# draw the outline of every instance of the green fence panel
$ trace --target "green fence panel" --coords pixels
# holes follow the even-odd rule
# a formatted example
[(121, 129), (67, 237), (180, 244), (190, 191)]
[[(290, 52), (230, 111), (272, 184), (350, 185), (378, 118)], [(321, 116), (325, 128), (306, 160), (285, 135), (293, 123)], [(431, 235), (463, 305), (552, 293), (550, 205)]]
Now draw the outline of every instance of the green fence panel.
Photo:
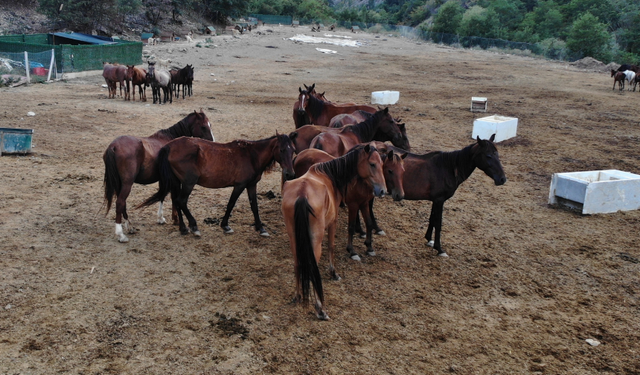
[(293, 17), (291, 16), (264, 15), (262, 14), (251, 14), (248, 16), (256, 18), (260, 21), (264, 22), (266, 24), (276, 24), (291, 25), (293, 21)]

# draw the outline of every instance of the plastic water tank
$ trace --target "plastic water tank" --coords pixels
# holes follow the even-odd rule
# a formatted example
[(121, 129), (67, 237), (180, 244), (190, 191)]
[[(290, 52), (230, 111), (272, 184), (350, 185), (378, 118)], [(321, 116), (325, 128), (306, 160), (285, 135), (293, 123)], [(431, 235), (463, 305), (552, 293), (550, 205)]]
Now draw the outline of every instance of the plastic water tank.
[(372, 92), (371, 97), (371, 103), (374, 104), (389, 105), (398, 103), (399, 97), (399, 91), (375, 91), (377, 92)]

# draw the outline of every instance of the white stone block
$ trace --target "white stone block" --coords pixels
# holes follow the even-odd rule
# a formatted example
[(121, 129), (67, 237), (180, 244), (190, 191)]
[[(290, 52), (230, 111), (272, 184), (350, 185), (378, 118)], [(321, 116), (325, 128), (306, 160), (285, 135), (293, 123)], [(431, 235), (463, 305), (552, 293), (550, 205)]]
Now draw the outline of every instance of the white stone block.
[(480, 136), (480, 139), (489, 139), (494, 133), (496, 136), (494, 142), (499, 142), (516, 136), (518, 120), (517, 118), (508, 117), (496, 115), (485, 117), (474, 120), (472, 135), (473, 140)]
[(399, 97), (399, 91), (377, 91), (372, 93), (371, 98), (371, 104), (389, 105), (398, 103)]
[(549, 196), (549, 204), (559, 204), (581, 209), (583, 214), (611, 213), (619, 211), (640, 210), (640, 175), (617, 170), (602, 170), (600, 171), (592, 171), (561, 173), (553, 173)]

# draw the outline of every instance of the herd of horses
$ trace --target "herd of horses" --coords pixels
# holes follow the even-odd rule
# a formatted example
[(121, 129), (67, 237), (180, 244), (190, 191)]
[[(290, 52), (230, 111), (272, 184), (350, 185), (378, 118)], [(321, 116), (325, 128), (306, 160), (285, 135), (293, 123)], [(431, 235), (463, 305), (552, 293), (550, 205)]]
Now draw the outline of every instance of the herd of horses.
[[(262, 236), (269, 236), (258, 214), (257, 185), (264, 173), (279, 165), (281, 169), (282, 214), (286, 228), (293, 258), (296, 285), (295, 300), (306, 306), (313, 294), (317, 318), (324, 320), (329, 319), (324, 307), (324, 296), (318, 263), (321, 257), (324, 233), (328, 231), (329, 272), (334, 281), (340, 279), (335, 267), (335, 237), (340, 207), (345, 206), (348, 211), (347, 251), (353, 260), (361, 259), (354, 249), (352, 239), (356, 232), (365, 237), (366, 253), (375, 257), (371, 234), (385, 235), (385, 231), (378, 227), (373, 210), (375, 198), (391, 195), (396, 202), (404, 199), (432, 201), (432, 208), (425, 240), (441, 256), (448, 256), (441, 246), (441, 236), (443, 205), (476, 168), (481, 170), (499, 186), (505, 183), (506, 179), (494, 141), (494, 136), (487, 140), (479, 139), (457, 151), (435, 151), (423, 154), (411, 153), (405, 124), (391, 115), (389, 109), (351, 103), (334, 103), (316, 91), (315, 84), (300, 89), (293, 107), (294, 131), (255, 141), (238, 139), (227, 143), (216, 143), (209, 120), (202, 110), (193, 112), (171, 127), (159, 131), (148, 137), (119, 136), (109, 145), (103, 156), (105, 166), (104, 195), (107, 214), (116, 198), (116, 236), (120, 242), (128, 242), (127, 234), (136, 232), (128, 217), (126, 200), (134, 183), (147, 184), (158, 183), (158, 191), (135, 208), (144, 208), (159, 202), (157, 222), (164, 225), (163, 202), (171, 193), (173, 223), (178, 225), (182, 234), (202, 235), (188, 207), (189, 196), (196, 185), (208, 188), (234, 187), (220, 226), (225, 233), (234, 233), (228, 221), (238, 198), (246, 189), (254, 217), (254, 229)], [(359, 215), (364, 219), (366, 233), (361, 229)]]
[(156, 70), (156, 62), (148, 62), (148, 67), (146, 70), (132, 65), (122, 65), (115, 63), (103, 62), (103, 76), (106, 82), (108, 89), (108, 99), (116, 98), (118, 85), (120, 89), (120, 96), (127, 100), (131, 100), (135, 101), (135, 88), (138, 87), (139, 97), (139, 101), (146, 101), (146, 87), (152, 86), (153, 104), (163, 104), (168, 101), (172, 104), (173, 96), (179, 98), (181, 88), (183, 100), (187, 96), (192, 96), (193, 92), (192, 87), (194, 76), (194, 70), (193, 65), (188, 64), (182, 68), (174, 67), (168, 70), (163, 68)]
[(628, 83), (628, 90), (631, 91), (631, 88), (635, 93), (637, 85), (640, 81), (640, 66), (637, 65), (623, 64), (616, 70), (611, 69), (611, 75), (614, 79), (613, 88), (614, 91), (617, 83), (620, 91), (624, 90), (625, 82)]

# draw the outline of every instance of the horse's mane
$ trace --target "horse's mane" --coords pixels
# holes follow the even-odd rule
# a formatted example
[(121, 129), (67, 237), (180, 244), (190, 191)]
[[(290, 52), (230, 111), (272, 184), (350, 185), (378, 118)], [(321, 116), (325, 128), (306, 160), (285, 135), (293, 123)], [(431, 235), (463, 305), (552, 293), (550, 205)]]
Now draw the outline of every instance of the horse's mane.
[[(245, 140), (241, 139), (232, 141), (231, 143), (235, 144), (239, 147), (244, 148), (249, 148), (253, 160), (257, 160), (258, 155), (251, 146), (258, 144), (268, 143), (272, 140), (278, 136), (275, 135), (264, 139), (252, 141), (253, 140)], [(268, 165), (267, 165), (263, 171), (263, 173), (267, 173), (271, 172), (275, 168), (276, 162), (275, 158), (272, 158)]]
[(312, 95), (308, 95), (308, 101), (307, 112), (311, 115), (309, 116), (316, 119), (321, 116), (325, 105), (325, 102), (319, 99)]
[(191, 117), (196, 115), (196, 113), (190, 113), (189, 115), (177, 123), (170, 127), (166, 129), (159, 130), (156, 134), (162, 134), (168, 136), (173, 139), (183, 136), (191, 136), (192, 134), (191, 128), (190, 124), (192, 124)]
[[(338, 158), (326, 162), (315, 164), (312, 168), (319, 172), (323, 173), (329, 177), (333, 183), (334, 187), (344, 195), (347, 185), (353, 178), (357, 176), (357, 166), (359, 157), (364, 148), (364, 145), (359, 145), (354, 147), (346, 154)], [(371, 149), (374, 150), (373, 146)]]
[(379, 122), (382, 116), (387, 115), (382, 111), (378, 111), (370, 117), (363, 121), (355, 125), (349, 125), (344, 127), (345, 131), (350, 131), (356, 135), (359, 139), (365, 142), (372, 140), (377, 128), (375, 125)]
[(471, 174), (474, 171), (475, 167), (471, 161), (475, 152), (474, 150), (474, 146), (482, 147), (477, 143), (473, 143), (460, 150), (447, 152), (437, 151), (428, 154), (434, 157), (440, 156), (435, 162), (440, 164), (444, 167), (456, 171), (456, 178), (459, 184), (466, 180)]

